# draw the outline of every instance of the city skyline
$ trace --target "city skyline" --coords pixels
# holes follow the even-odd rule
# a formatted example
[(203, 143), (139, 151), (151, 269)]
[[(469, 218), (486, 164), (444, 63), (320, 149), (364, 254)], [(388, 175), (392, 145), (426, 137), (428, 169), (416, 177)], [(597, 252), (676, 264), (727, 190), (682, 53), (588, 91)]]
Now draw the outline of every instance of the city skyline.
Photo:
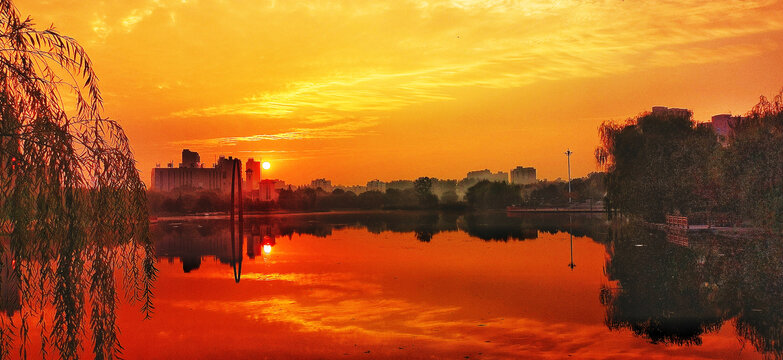
[[(258, 182), (262, 180), (271, 180), (282, 183), (286, 186), (318, 188), (320, 183), (325, 184), (324, 189), (341, 188), (353, 188), (357, 187), (372, 188), (374, 184), (381, 185), (402, 181), (411, 181), (421, 177), (430, 177), (425, 175), (409, 179), (398, 178), (382, 180), (377, 178), (371, 178), (365, 182), (357, 184), (347, 184), (343, 183), (333, 184), (329, 178), (314, 178), (307, 182), (298, 184), (288, 183), (283, 179), (274, 178), (263, 176), (263, 172), (271, 170), (271, 165), (262, 159), (247, 158), (243, 159), (232, 155), (219, 155), (215, 163), (200, 162), (200, 153), (191, 149), (182, 149), (182, 162), (170, 161), (162, 167), (159, 162), (151, 171), (150, 190), (161, 190), (160, 185), (156, 186), (156, 170), (179, 169), (189, 173), (185, 177), (193, 181), (194, 172), (204, 172), (208, 170), (219, 170), (224, 167), (224, 162), (236, 159), (244, 162), (243, 175), (242, 181), (249, 184), (245, 190), (251, 190), (257, 188)], [(519, 165), (507, 172), (502, 170), (492, 173), (490, 169), (467, 170), (464, 177), (450, 178), (441, 178), (431, 177), (432, 179), (445, 181), (474, 180), (502, 181), (511, 184), (529, 184), (538, 180), (549, 181), (547, 178), (537, 179), (535, 167)], [(217, 181), (218, 174), (209, 175), (205, 173), (203, 183), (196, 184), (195, 189), (211, 190), (230, 187), (230, 184), (225, 181)], [(163, 187), (163, 191), (171, 191), (178, 187), (170, 184)], [(262, 163), (266, 164), (262, 173), (260, 169)], [(559, 177), (551, 181), (563, 180)], [(519, 176), (514, 174), (520, 172)], [(371, 191), (367, 189), (362, 191)]]
[(761, 95), (777, 92), (783, 72), (777, 64), (783, 50), (775, 40), (783, 34), (783, 5), (772, 1), (675, 2), (488, 2), (474, 1), (384, 2), (261, 3), (224, 4), (207, 1), (159, 0), (100, 3), (38, 3), (26, 0), (17, 4), (21, 13), (34, 14), (39, 27), (54, 23), (58, 30), (76, 38), (92, 56), (105, 100), (105, 114), (119, 121), (126, 131), (146, 183), (156, 162), (176, 159), (180, 149), (203, 146), (202, 157), (210, 161), (222, 153), (271, 161), (270, 176), (301, 183), (323, 176), (339, 183), (364, 183), (367, 173), (382, 179), (411, 178), (423, 175), (454, 179), (466, 169), (511, 169), (521, 161), (535, 165), (541, 178), (564, 178), (562, 151), (571, 148), (573, 176), (582, 176), (596, 169), (593, 152), (599, 142), (597, 128), (603, 120), (622, 120), (657, 105), (692, 108), (696, 121), (707, 121), (717, 113), (745, 114)]

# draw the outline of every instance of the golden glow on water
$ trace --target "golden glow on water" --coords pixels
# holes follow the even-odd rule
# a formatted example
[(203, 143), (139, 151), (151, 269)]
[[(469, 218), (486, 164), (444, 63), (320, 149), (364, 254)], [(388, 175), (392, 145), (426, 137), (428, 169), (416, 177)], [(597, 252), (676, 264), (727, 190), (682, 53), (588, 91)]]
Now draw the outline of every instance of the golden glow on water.
[[(375, 234), (363, 229), (333, 229), (326, 237), (302, 234), (275, 237), (275, 261), (251, 261), (246, 255), (241, 264), (242, 274), (240, 283), (233, 282), (229, 263), (218, 258), (223, 255), (204, 256), (199, 268), (184, 274), (179, 259), (159, 261), (160, 276), (156, 285), (156, 314), (150, 321), (141, 321), (136, 309), (125, 309), (120, 318), (126, 357), (131, 358), (326, 358), (359, 357), (382, 358), (540, 358), (599, 358), (684, 359), (708, 357), (731, 358), (741, 353), (743, 358), (758, 358), (751, 345), (739, 343), (731, 325), (703, 337), (703, 346), (667, 346), (652, 344), (626, 330), (609, 331), (605, 324), (605, 309), (600, 300), (600, 286), (610, 284), (603, 269), (608, 255), (605, 246), (580, 235), (572, 238), (575, 268), (571, 270), (569, 234), (538, 232), (534, 240), (484, 241), (460, 231), (439, 232), (428, 242), (418, 242), (414, 233), (383, 232)], [(265, 255), (273, 246), (262, 244)], [(258, 242), (271, 241), (272, 236), (259, 238)]]

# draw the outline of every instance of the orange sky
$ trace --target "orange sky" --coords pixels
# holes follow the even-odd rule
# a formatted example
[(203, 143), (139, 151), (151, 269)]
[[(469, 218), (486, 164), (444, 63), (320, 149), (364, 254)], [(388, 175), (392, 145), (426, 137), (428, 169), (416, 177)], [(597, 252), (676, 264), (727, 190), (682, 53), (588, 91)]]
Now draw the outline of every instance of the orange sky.
[(155, 163), (178, 162), (182, 147), (201, 152), (202, 161), (210, 165), (218, 154), (262, 158), (273, 164), (265, 174), (297, 185), (322, 176), (343, 184), (362, 184), (374, 178), (385, 180), (423, 176), (462, 178), (468, 170), (485, 169), (508, 171), (517, 165), (536, 166), (539, 178), (566, 177), (564, 149), (571, 147), (573, 174), (578, 177), (596, 169), (593, 152), (598, 140), (596, 128), (603, 119), (623, 119), (658, 105), (692, 108), (696, 119), (703, 122), (715, 113), (746, 113), (762, 94), (776, 93), (783, 85), (783, 4), (772, 0), (705, 1), (697, 0), (641, 1), (594, 0), (530, 1), (474, 0), (274, 1), (145, 0), (91, 1), (17, 1), (21, 14), (33, 16), (40, 28), (54, 23), (61, 32), (79, 39), (92, 58), (104, 92), (106, 115), (121, 121), (130, 139), (145, 181)]

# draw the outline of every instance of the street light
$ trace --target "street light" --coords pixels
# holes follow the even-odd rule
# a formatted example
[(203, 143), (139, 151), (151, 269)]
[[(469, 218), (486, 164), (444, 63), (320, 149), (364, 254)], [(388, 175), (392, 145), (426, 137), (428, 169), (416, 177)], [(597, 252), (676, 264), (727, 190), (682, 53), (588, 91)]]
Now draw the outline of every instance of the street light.
[(570, 157), (573, 152), (569, 149), (564, 153), (567, 155), (568, 173), (568, 189), (569, 203), (570, 205), (572, 201), (571, 196), (571, 181), (570, 162)]

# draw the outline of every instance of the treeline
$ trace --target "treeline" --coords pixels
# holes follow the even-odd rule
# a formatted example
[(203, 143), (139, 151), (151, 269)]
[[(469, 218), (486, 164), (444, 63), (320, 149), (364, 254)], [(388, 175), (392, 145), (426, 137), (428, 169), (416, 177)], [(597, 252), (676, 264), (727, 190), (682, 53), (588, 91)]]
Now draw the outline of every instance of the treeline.
[(613, 212), (634, 215), (650, 221), (662, 221), (666, 214), (720, 214), (737, 219), (745, 219), (757, 226), (779, 230), (783, 229), (783, 104), (783, 90), (770, 101), (762, 96), (758, 104), (744, 116), (735, 116), (729, 121), (730, 131), (728, 137), (719, 139), (709, 124), (695, 124), (690, 113), (666, 112), (646, 113), (622, 123), (608, 122), (600, 126), (601, 144), (596, 151), (596, 158), (607, 170), (607, 205)]
[[(461, 210), (466, 208), (466, 203), (458, 201), (458, 195), (446, 193), (439, 198), (431, 192), (432, 178), (421, 178), (416, 180), (414, 188), (400, 189), (391, 188), (384, 192), (369, 191), (358, 194), (340, 189), (327, 192), (320, 188), (280, 189), (277, 202), (267, 202), (244, 199), (245, 211), (265, 211), (274, 210), (297, 211), (359, 210), (373, 210), (377, 209), (394, 210)], [(214, 191), (191, 189), (180, 189), (176, 191), (165, 193), (152, 191), (148, 191), (148, 202), (150, 213), (157, 215), (207, 213), (205, 212), (224, 212), (230, 210), (230, 200), (227, 194), (220, 194)]]
[(568, 182), (563, 180), (547, 181), (539, 181), (533, 184), (519, 185), (497, 182), (482, 181), (468, 189), (465, 199), (468, 206), (475, 209), (502, 209), (514, 205), (530, 208), (549, 207), (569, 207), (569, 193), (571, 197), (571, 204), (586, 203), (596, 203), (603, 200), (605, 192), (605, 174), (596, 172), (582, 178), (571, 179), (571, 192), (568, 191)]
[(392, 210), (453, 209), (457, 210), (464, 209), (466, 205), (458, 200), (456, 193), (444, 193), (440, 198), (432, 193), (433, 186), (438, 180), (433, 178), (421, 177), (413, 182), (413, 187), (401, 189), (395, 188), (388, 188), (385, 192), (375, 191), (369, 191), (358, 194), (340, 189), (335, 189), (330, 193), (319, 189), (306, 188), (294, 190), (288, 189), (281, 190), (279, 194), (278, 205), (280, 209), (304, 211), (314, 210), (353, 209), (385, 209)]
[[(440, 196), (435, 195), (433, 189), (440, 181), (430, 177), (422, 177), (412, 182), (413, 186), (404, 188), (388, 188), (385, 192), (369, 191), (358, 194), (340, 189), (327, 192), (319, 188), (280, 189), (277, 202), (267, 202), (244, 199), (244, 206), (247, 211), (285, 210), (290, 211), (365, 210), (429, 210), (504, 209), (508, 206), (515, 205), (529, 207), (563, 207), (568, 205), (568, 182), (559, 180), (553, 181), (542, 181), (524, 186), (499, 182), (481, 181), (469, 188), (466, 195), (461, 199), (455, 191), (450, 189), (440, 189)], [(158, 215), (165, 214), (186, 214), (229, 211), (230, 201), (227, 195), (205, 190), (191, 189), (181, 189), (170, 193), (148, 192), (148, 199), (150, 213)], [(571, 196), (574, 203), (602, 200), (604, 191), (604, 173), (592, 173), (586, 177), (573, 179), (571, 183)]]
[(227, 195), (220, 194), (214, 191), (207, 190), (187, 189), (181, 189), (177, 191), (164, 193), (151, 190), (147, 192), (148, 205), (150, 214), (158, 215), (165, 214), (187, 214), (211, 212), (220, 212), (229, 211), (230, 207), (230, 200)]

